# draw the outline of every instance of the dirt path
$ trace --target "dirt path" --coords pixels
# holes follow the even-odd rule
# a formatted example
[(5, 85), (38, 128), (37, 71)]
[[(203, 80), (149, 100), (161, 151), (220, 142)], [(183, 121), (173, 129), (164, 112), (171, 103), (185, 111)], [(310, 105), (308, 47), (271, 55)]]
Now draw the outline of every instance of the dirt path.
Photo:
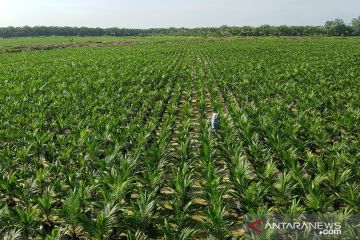
[(23, 45), (7, 47), (3, 48), (2, 51), (10, 53), (13, 52), (33, 51), (46, 50), (60, 49), (71, 48), (92, 47), (117, 46), (122, 46), (139, 45), (144, 43), (137, 41), (111, 41), (107, 42), (93, 41), (88, 41), (86, 42), (78, 42), (62, 43), (56, 44), (34, 45), (28, 45), (30, 46)]

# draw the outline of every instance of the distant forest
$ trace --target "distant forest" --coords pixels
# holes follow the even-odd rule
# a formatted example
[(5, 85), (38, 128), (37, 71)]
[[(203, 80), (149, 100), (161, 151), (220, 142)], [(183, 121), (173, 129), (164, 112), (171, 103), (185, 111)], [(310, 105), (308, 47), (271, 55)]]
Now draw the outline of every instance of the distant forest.
[(351, 24), (347, 24), (341, 19), (336, 19), (331, 21), (327, 21), (323, 26), (285, 26), (287, 25), (277, 26), (264, 25), (257, 27), (246, 26), (240, 27), (224, 26), (216, 28), (215, 27), (205, 28), (162, 28), (140, 29), (110, 28), (67, 27), (52, 27), (42, 26), (30, 27), (26, 26), (22, 27), (6, 27), (0, 28), (0, 37), (4, 38), (15, 37), (42, 36), (143, 36), (160, 35), (183, 36), (360, 36), (360, 17), (359, 17), (352, 20)]

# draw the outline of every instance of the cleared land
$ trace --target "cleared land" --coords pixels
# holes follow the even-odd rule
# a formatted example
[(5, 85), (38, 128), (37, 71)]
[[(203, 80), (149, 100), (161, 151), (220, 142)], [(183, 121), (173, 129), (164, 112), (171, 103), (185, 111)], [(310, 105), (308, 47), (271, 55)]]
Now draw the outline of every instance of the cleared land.
[[(360, 143), (359, 139), (360, 127), (360, 39), (352, 38), (186, 38), (156, 37), (150, 38), (35, 38), (0, 40), (0, 237), (19, 234), (22, 239), (165, 239), (204, 239), (246, 238), (244, 226), (247, 221), (244, 217), (278, 213), (295, 214), (304, 212), (315, 213), (360, 213)], [(212, 133), (209, 125), (212, 112), (220, 113), (220, 131)]]

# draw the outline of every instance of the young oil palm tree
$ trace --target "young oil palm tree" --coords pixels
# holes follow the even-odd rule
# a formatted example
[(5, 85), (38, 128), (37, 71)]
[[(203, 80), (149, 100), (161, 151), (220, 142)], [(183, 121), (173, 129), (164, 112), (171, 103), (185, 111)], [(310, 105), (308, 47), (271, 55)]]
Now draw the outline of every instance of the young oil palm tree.
[(154, 220), (158, 217), (158, 213), (156, 210), (156, 199), (155, 192), (150, 192), (150, 193), (143, 189), (138, 189), (139, 198), (132, 203), (132, 208), (133, 214), (127, 217), (132, 223), (133, 228), (141, 231), (150, 235), (154, 235), (156, 231), (154, 224)]
[(16, 202), (15, 202), (14, 198), (18, 192), (18, 188), (17, 184), (18, 180), (18, 176), (16, 175), (20, 174), (15, 170), (5, 174), (0, 179), (0, 189), (2, 192), (1, 196), (2, 200), (6, 202), (7, 203), (9, 207), (11, 207), (15, 206)]
[(39, 213), (38, 209), (34, 206), (25, 208), (18, 207), (17, 206), (15, 210), (17, 221), (18, 219), (18, 224), (21, 230), (22, 236), (26, 239), (30, 239), (35, 236), (36, 232), (35, 230), (38, 223), (38, 217)]
[(46, 188), (41, 197), (37, 198), (37, 205), (40, 210), (40, 220), (45, 233), (49, 233), (53, 230), (54, 226), (54, 219), (52, 219), (52, 214), (54, 206), (55, 208), (55, 203), (53, 199), (53, 193), (52, 189), (50, 187)]
[(63, 239), (64, 235), (63, 234), (60, 230), (54, 229), (50, 232), (50, 233), (45, 236), (45, 240), (59, 240)]
[(117, 204), (107, 203), (98, 213), (94, 218), (89, 217), (83, 214), (79, 216), (78, 220), (91, 238), (102, 240), (107, 239), (111, 239), (114, 229), (117, 226), (119, 217), (119, 208)]
[(140, 230), (138, 230), (134, 232), (130, 231), (128, 231), (127, 236), (127, 240), (145, 240), (149, 239), (147, 235)]
[(351, 182), (347, 182), (341, 189), (339, 193), (336, 193), (337, 196), (346, 204), (349, 209), (355, 212), (359, 212), (360, 210), (360, 187), (358, 183), (354, 182), (350, 183)]
[(77, 239), (84, 234), (83, 229), (80, 224), (79, 220), (81, 215), (81, 201), (80, 196), (77, 190), (76, 189), (70, 193), (65, 200), (63, 204), (62, 209), (59, 210), (59, 215), (62, 219), (62, 222), (69, 236), (74, 239)]
[(165, 237), (165, 239), (172, 240), (180, 240), (193, 239), (194, 235), (198, 232), (196, 230), (189, 227), (181, 228), (176, 230), (165, 218), (164, 223), (165, 224), (160, 227), (161, 231)]
[(174, 168), (175, 179), (171, 180), (169, 185), (175, 193), (174, 197), (170, 200), (170, 204), (174, 213), (173, 218), (172, 219), (179, 229), (182, 229), (190, 216), (190, 208), (192, 204), (192, 198), (189, 193), (191, 188), (193, 184), (193, 175), (192, 171), (187, 163), (188, 162), (183, 162), (181, 167)]
[(22, 237), (21, 230), (17, 229), (12, 229), (14, 230), (10, 230), (4, 233), (5, 234), (1, 236), (3, 240), (20, 240)]
[(308, 193), (306, 194), (305, 199), (305, 204), (308, 210), (310, 211), (321, 212), (325, 212), (329, 211), (332, 207), (333, 203), (333, 197), (329, 197), (324, 191), (324, 190), (317, 188), (310, 188)]
[(210, 200), (208, 200), (209, 205), (208, 206), (207, 215), (206, 213), (207, 219), (205, 225), (208, 230), (210, 234), (218, 239), (226, 239), (226, 238), (228, 234), (228, 230), (229, 222), (225, 220), (226, 212), (226, 207), (223, 203), (223, 197), (225, 190), (224, 188), (222, 191), (217, 194), (219, 195), (212, 195)]
[(280, 205), (281, 206), (288, 206), (289, 200), (293, 198), (295, 194), (295, 190), (297, 189), (298, 184), (292, 177), (291, 173), (284, 171), (278, 177), (274, 184), (274, 189), (272, 197), (273, 197), (273, 201)]

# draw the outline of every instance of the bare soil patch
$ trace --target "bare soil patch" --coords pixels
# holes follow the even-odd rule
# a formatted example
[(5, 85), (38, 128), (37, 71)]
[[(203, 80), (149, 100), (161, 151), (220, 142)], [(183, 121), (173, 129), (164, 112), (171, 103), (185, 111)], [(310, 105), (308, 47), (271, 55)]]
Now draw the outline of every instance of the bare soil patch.
[(27, 46), (23, 45), (6, 48), (3, 50), (6, 52), (16, 52), (31, 51), (48, 50), (59, 49), (70, 48), (91, 47), (115, 46), (118, 45), (138, 45), (143, 43), (136, 41), (111, 41), (107, 42), (93, 41), (90, 41), (86, 42), (79, 42), (63, 43), (57, 44), (35, 45)]

